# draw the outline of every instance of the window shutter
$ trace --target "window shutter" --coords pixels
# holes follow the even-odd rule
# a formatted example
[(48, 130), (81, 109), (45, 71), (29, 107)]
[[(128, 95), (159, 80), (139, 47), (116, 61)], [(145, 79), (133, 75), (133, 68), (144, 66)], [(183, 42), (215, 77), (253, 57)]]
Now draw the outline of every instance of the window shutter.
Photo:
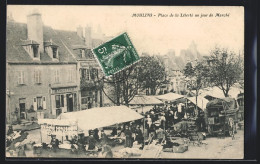
[(86, 69), (86, 79), (89, 80), (89, 69)]
[(34, 83), (38, 82), (36, 80), (36, 70), (34, 70)]
[(18, 77), (17, 83), (20, 84), (21, 84), (21, 76), (20, 71), (17, 72), (18, 74), (17, 78)]
[(44, 95), (43, 100), (43, 109), (46, 109), (46, 97)]
[(34, 96), (33, 101), (34, 110), (37, 111), (37, 98), (35, 97)]
[(59, 69), (57, 70), (58, 76), (57, 75), (58, 79), (58, 82), (60, 82), (60, 74), (61, 70)]
[(64, 109), (63, 107), (63, 112), (67, 112), (67, 98), (66, 97), (68, 96), (65, 95), (61, 97), (63, 97), (63, 101), (64, 105), (63, 103), (64, 107), (63, 105)]
[(41, 71), (39, 69), (39, 81), (37, 82), (41, 83)]
[(25, 73), (26, 72), (22, 71), (22, 84), (25, 84)]

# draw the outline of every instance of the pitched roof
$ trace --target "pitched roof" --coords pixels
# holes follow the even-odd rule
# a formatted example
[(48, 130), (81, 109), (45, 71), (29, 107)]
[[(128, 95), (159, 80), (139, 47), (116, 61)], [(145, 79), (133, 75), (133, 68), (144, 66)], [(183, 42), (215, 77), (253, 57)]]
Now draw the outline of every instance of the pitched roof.
[[(27, 40), (27, 25), (23, 23), (11, 22), (7, 22), (7, 26), (6, 31), (7, 29), (6, 50), (6, 56), (7, 62), (31, 63), (76, 63), (77, 55), (74, 51), (72, 45), (76, 44), (80, 45), (85, 43), (84, 42), (81, 38), (77, 36), (76, 32), (72, 32), (66, 31), (55, 30), (50, 27), (44, 26), (43, 29), (43, 37), (46, 45), (49, 44), (51, 39), (54, 46), (55, 45), (59, 47), (59, 61), (52, 61), (52, 60), (47, 53), (41, 53), (40, 57), (40, 61), (34, 61), (21, 45), (25, 45), (25, 43), (31, 42)], [(36, 44), (38, 42), (32, 41), (30, 41)]]

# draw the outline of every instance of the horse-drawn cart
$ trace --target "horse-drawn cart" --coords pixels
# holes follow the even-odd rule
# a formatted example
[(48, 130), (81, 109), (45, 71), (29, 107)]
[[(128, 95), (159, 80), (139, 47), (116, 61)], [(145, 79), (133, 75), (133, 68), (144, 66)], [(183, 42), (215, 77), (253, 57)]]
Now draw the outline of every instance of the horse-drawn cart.
[(236, 125), (238, 122), (238, 112), (239, 110), (238, 105), (236, 100), (232, 98), (225, 98), (223, 99), (216, 99), (209, 102), (208, 101), (207, 107), (205, 111), (205, 120), (208, 132), (211, 135), (221, 135), (219, 134), (233, 136), (234, 132), (236, 132)]

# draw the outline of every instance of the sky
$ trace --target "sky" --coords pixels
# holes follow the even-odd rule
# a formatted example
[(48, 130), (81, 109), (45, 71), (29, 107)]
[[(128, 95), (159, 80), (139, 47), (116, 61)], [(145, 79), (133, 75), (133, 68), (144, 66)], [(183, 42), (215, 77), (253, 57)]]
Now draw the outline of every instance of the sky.
[[(7, 5), (7, 14), (11, 13), (15, 21), (25, 23), (27, 22), (27, 15), (35, 9), (37, 9), (42, 15), (43, 25), (50, 26), (55, 29), (75, 31), (78, 26), (86, 27), (87, 25), (91, 25), (94, 31), (99, 26), (102, 32), (107, 36), (116, 36), (124, 32), (127, 32), (131, 39), (138, 53), (144, 53), (165, 55), (170, 50), (174, 50), (177, 57), (181, 50), (188, 48), (192, 41), (196, 43), (198, 51), (204, 55), (208, 55), (209, 53), (216, 45), (236, 52), (243, 51), (244, 43), (244, 8), (237, 6), (219, 6), (221, 7), (205, 6), (196, 7), (188, 6), (114, 6), (72, 6), (68, 5), (64, 6), (59, 5), (55, 6), (47, 5), (43, 5), (39, 6), (35, 5)], [(140, 13), (151, 13), (153, 17), (132, 17), (133, 14), (138, 14)], [(227, 15), (226, 17), (216, 17), (217, 13)], [(208, 14), (206, 17), (199, 18), (201, 14)], [(179, 17), (175, 17), (175, 13), (180, 15)], [(186, 17), (192, 13), (193, 17)], [(168, 15), (168, 17), (163, 17), (160, 15)], [(214, 15), (209, 18), (209, 13)], [(199, 17), (195, 17), (195, 14), (199, 14)], [(170, 17), (172, 13), (174, 16)], [(180, 17), (182, 13), (183, 17)]]

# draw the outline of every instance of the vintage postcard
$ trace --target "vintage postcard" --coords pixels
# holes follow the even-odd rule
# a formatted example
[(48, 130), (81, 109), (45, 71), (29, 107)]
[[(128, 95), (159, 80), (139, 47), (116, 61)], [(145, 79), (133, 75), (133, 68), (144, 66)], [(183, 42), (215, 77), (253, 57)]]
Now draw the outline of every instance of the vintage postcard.
[(192, 159), (244, 159), (244, 8), (240, 6), (107, 6), (83, 5), (79, 6), (59, 5), (7, 5), (6, 50), (6, 155), (7, 159), (20, 158), (125, 158)]

